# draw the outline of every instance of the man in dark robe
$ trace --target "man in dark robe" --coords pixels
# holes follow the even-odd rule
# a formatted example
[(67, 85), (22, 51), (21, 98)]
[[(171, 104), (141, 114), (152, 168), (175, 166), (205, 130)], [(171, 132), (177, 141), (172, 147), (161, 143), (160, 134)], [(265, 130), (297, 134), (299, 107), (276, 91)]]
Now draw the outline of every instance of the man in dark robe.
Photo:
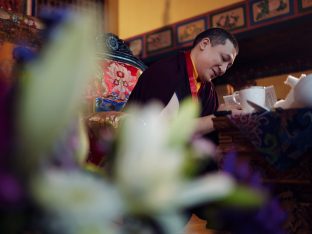
[[(197, 122), (197, 128), (195, 132), (208, 138), (217, 144), (217, 134), (214, 130), (212, 119), (215, 115), (213, 114), (218, 110), (222, 110), (219, 106), (217, 94), (214, 86), (211, 80), (224, 74), (232, 65), (238, 53), (238, 43), (232, 34), (220, 28), (211, 28), (199, 34), (194, 40), (192, 49), (190, 51), (180, 52), (173, 56), (159, 61), (153, 64), (146, 70), (141, 75), (127, 102), (127, 106), (134, 103), (143, 105), (153, 101), (161, 102), (164, 106), (164, 110), (169, 109), (169, 115), (172, 109), (179, 109), (179, 103), (188, 97), (192, 97), (193, 101), (200, 101), (201, 112)], [(201, 163), (195, 176), (199, 176), (208, 172), (217, 170), (217, 166), (215, 162), (209, 160)], [(191, 207), (185, 210), (185, 214), (189, 216), (194, 213), (200, 218), (205, 219), (205, 206)], [(240, 110), (233, 110), (235, 115)]]
[(151, 65), (148, 69), (143, 72), (129, 98), (127, 105), (134, 103), (141, 104), (146, 104), (152, 101), (158, 101), (162, 103), (165, 108), (173, 109), (177, 109), (179, 105), (174, 105), (174, 103), (179, 103), (188, 97), (192, 96), (193, 100), (200, 102), (201, 112), (195, 132), (202, 134), (210, 133), (214, 131), (212, 120), (214, 112), (218, 110), (219, 106), (217, 95), (215, 88), (211, 81), (213, 79), (224, 74), (228, 68), (232, 65), (238, 52), (238, 43), (232, 34), (223, 29), (217, 28), (211, 28), (199, 34), (194, 41), (191, 51), (181, 52), (173, 56), (159, 61)]
[[(179, 53), (171, 57), (162, 60), (155, 63), (142, 74), (130, 96), (127, 104), (134, 102), (141, 104), (145, 104), (153, 100), (160, 101), (166, 107), (175, 92), (180, 102), (187, 97), (191, 96), (191, 89), (187, 69), (185, 56), (185, 52), (179, 52)], [(217, 94), (211, 82), (204, 81), (203, 85), (200, 89), (198, 95), (202, 105), (202, 111), (201, 116), (212, 114), (217, 110), (218, 104)]]

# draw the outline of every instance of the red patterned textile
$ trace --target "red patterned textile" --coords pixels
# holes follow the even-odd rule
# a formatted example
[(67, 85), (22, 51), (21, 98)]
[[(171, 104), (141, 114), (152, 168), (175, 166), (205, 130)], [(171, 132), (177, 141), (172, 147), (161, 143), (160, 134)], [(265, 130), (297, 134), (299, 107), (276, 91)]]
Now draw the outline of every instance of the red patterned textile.
[(103, 76), (102, 80), (106, 83), (107, 93), (103, 95), (107, 97), (112, 97), (118, 100), (127, 100), (136, 83), (138, 78), (141, 73), (139, 69), (133, 66), (123, 63), (110, 60), (107, 60), (102, 62)]
[[(105, 59), (99, 63), (98, 71), (96, 77), (92, 81), (88, 88), (87, 93), (87, 98), (92, 102), (96, 99), (101, 99), (101, 103), (96, 103), (96, 111), (103, 111), (118, 110), (123, 107), (115, 107), (121, 102), (121, 106), (128, 101), (129, 96), (137, 82), (138, 79), (142, 72), (141, 70), (134, 66), (122, 62), (114, 61), (109, 59)], [(104, 101), (110, 101), (111, 105), (111, 108), (103, 105), (108, 104)]]

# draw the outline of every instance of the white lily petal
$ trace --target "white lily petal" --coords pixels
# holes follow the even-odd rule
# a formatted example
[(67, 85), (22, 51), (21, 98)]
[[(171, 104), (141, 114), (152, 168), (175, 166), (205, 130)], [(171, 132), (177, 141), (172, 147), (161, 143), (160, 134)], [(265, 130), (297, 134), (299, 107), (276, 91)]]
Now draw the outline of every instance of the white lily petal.
[[(44, 53), (40, 59), (27, 67), (25, 80), (26, 81), (21, 92), (18, 117), (19, 134), (21, 137), (20, 142), (23, 142), (23, 151), (29, 154), (37, 156), (47, 149), (72, 117), (78, 114), (81, 103), (83, 90), (93, 73), (96, 62), (96, 52), (94, 44), (95, 34), (93, 16), (78, 15), (60, 27), (57, 37), (49, 44)], [(30, 163), (29, 164), (33, 163), (31, 159), (27, 159)]]
[(172, 122), (169, 126), (169, 134), (168, 138), (169, 144), (172, 144), (177, 146), (182, 145), (187, 142), (188, 139), (190, 139), (191, 135), (194, 131), (196, 122), (194, 120), (197, 116), (198, 118), (199, 109), (199, 105), (195, 103), (190, 99), (186, 99), (188, 100), (183, 101), (180, 109), (178, 115), (174, 118)]
[(117, 226), (113, 226), (111, 223), (107, 223), (104, 221), (100, 223), (101, 222), (86, 222), (83, 220), (79, 220), (79, 222), (75, 223), (71, 223), (67, 222), (65, 228), (65, 233), (72, 234), (121, 234), (120, 230)]
[(77, 160), (80, 164), (84, 164), (86, 160), (86, 158), (88, 154), (89, 148), (89, 140), (86, 126), (83, 121), (82, 116), (80, 119), (79, 117), (79, 122), (77, 127), (78, 129), (78, 137), (77, 144), (78, 146), (76, 150), (75, 155)]
[(184, 231), (185, 226), (187, 221), (186, 221), (184, 217), (175, 213), (168, 213), (170, 214), (160, 215), (155, 217), (156, 220), (160, 225), (162, 229), (163, 233), (172, 234), (176, 234), (180, 233), (182, 234)]
[[(139, 204), (142, 209), (162, 209), (162, 205), (175, 191), (175, 187), (179, 182), (184, 161), (181, 150), (169, 148), (165, 138), (168, 134), (168, 120), (163, 119), (158, 116), (160, 106), (153, 105), (144, 109), (134, 111), (126, 118), (122, 128), (121, 143), (118, 154), (117, 161), (117, 177), (119, 186), (131, 201), (130, 205), (137, 209)], [(143, 119), (144, 123), (141, 121), (138, 119)]]
[(32, 181), (32, 194), (35, 200), (47, 210), (61, 217), (67, 217), (67, 219), (76, 220), (93, 221), (97, 220), (101, 222), (105, 221), (111, 221), (115, 219), (123, 212), (123, 205), (122, 200), (114, 187), (109, 184), (102, 178), (96, 178), (88, 174), (77, 171), (63, 172), (65, 171), (54, 171), (50, 170), (39, 176)]
[(217, 173), (208, 175), (187, 183), (178, 190), (174, 200), (175, 206), (180, 207), (196, 205), (203, 202), (210, 202), (216, 200), (221, 199), (230, 193), (234, 188), (235, 183), (232, 178), (228, 175), (224, 173)]

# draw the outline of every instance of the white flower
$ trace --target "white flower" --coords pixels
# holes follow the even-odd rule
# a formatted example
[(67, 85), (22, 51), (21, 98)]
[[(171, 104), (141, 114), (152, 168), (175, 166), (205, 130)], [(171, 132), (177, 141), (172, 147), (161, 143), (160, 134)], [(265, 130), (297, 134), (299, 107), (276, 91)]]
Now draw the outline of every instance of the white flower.
[(140, 111), (136, 110), (126, 118), (123, 126), (117, 158), (117, 175), (118, 185), (123, 193), (132, 200), (127, 204), (133, 209), (149, 209), (156, 210), (163, 209), (167, 204), (166, 200), (175, 193), (177, 182), (181, 176), (181, 171), (184, 160), (179, 150), (174, 150), (167, 146), (168, 122), (159, 121), (159, 107), (154, 105)]
[(19, 98), (17, 120), (17, 132), (19, 136), (20, 152), (29, 156), (27, 160), (20, 164), (28, 171), (33, 171), (41, 157), (47, 152), (62, 133), (64, 128), (78, 115), (82, 102), (82, 94), (84, 89), (95, 69), (96, 63), (96, 49), (93, 42), (95, 37), (94, 19), (91, 15), (79, 14), (69, 18), (57, 29), (57, 34), (45, 48), (40, 55), (40, 59), (34, 61), (26, 67), (26, 71), (22, 73), (24, 77), (21, 78), (23, 84)]
[(234, 181), (232, 177), (225, 173), (217, 172), (219, 173), (212, 173), (208, 175), (202, 177), (191, 182), (186, 183), (180, 187), (178, 192), (173, 202), (178, 206), (190, 206), (195, 205), (202, 202), (209, 202), (224, 198), (227, 195), (234, 189)]
[(197, 109), (192, 103), (187, 102), (182, 105), (179, 115), (173, 120), (159, 117), (161, 107), (157, 105), (151, 105), (141, 110), (133, 108), (128, 117), (126, 118), (121, 130), (121, 135), (116, 167), (117, 184), (122, 192), (131, 211), (136, 212), (148, 211), (157, 213), (171, 210), (177, 210), (188, 205), (211, 200), (227, 195), (231, 190), (233, 186), (232, 180), (226, 175), (218, 175), (199, 180), (189, 181), (184, 178), (183, 171), (186, 161), (186, 155), (188, 152), (186, 148), (186, 141), (190, 138), (194, 124), (193, 120)]
[(47, 210), (59, 216), (65, 217), (68, 219), (84, 222), (95, 221), (111, 221), (119, 217), (122, 211), (123, 207), (120, 197), (114, 187), (109, 184), (102, 178), (97, 178), (80, 171), (71, 171), (67, 172), (58, 170), (50, 170), (33, 180), (32, 186), (33, 198)]

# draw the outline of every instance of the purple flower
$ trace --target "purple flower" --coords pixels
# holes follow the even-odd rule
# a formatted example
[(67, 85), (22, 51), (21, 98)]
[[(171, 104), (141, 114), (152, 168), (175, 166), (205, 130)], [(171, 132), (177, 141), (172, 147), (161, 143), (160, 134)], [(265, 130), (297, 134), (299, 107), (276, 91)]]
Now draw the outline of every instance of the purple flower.
[(22, 200), (23, 196), (23, 190), (19, 182), (15, 177), (8, 173), (3, 171), (0, 171), (0, 205), (2, 206), (6, 206), (16, 204), (20, 202)]
[(15, 176), (13, 171), (14, 155), (15, 130), (14, 125), (14, 119), (15, 97), (16, 92), (15, 87), (11, 84), (5, 81), (0, 72), (0, 204), (1, 208), (5, 207), (6, 208), (13, 206), (19, 203), (23, 196), (23, 190), (20, 183), (19, 179)]
[(230, 174), (240, 183), (242, 183), (249, 186), (253, 188), (265, 189), (261, 182), (261, 176), (259, 171), (251, 170), (251, 169), (245, 161), (239, 161), (237, 160), (237, 156), (235, 152), (230, 152), (232, 153), (227, 154), (224, 158), (223, 164), (221, 166), (223, 171), (224, 171)]
[[(286, 232), (281, 228), (286, 218), (286, 213), (282, 209), (277, 199), (273, 198), (269, 198), (259, 209), (227, 208), (221, 209), (217, 211), (218, 215), (217, 215), (220, 227), (229, 231), (234, 234), (247, 234), (251, 233), (262, 234), (280, 234)], [(269, 193), (269, 190), (261, 184), (261, 180), (260, 173), (250, 168), (245, 161), (238, 161), (235, 153), (234, 152), (225, 156), (223, 164), (223, 170), (229, 173), (235, 178), (237, 182), (252, 188), (260, 189), (265, 192)]]

